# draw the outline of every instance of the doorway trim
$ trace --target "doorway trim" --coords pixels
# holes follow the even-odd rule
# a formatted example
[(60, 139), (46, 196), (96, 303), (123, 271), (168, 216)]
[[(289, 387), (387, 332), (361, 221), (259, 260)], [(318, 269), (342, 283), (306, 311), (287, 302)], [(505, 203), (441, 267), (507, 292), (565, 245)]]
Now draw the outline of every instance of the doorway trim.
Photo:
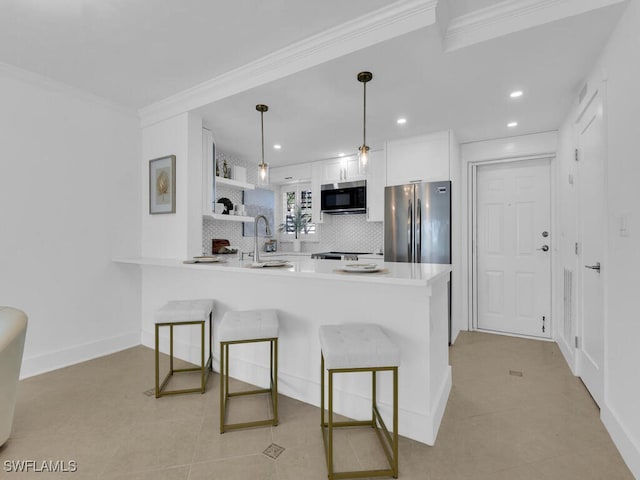
[[(477, 257), (476, 253), (477, 241), (477, 206), (476, 202), (477, 184), (477, 168), (481, 166), (505, 163), (510, 163), (530, 160), (549, 159), (550, 187), (550, 225), (555, 236), (559, 230), (557, 225), (556, 204), (556, 175), (554, 174), (556, 166), (556, 155), (552, 153), (543, 153), (541, 154), (490, 159), (486, 160), (469, 161), (466, 166), (467, 180), (467, 249), (466, 253), (468, 261), (467, 282), (468, 326), (470, 331), (478, 331), (477, 322)], [(515, 334), (493, 333), (546, 341), (555, 341), (557, 324), (554, 320), (555, 304), (555, 275), (559, 240), (552, 242), (552, 247), (550, 251), (550, 289), (551, 335), (549, 339)]]

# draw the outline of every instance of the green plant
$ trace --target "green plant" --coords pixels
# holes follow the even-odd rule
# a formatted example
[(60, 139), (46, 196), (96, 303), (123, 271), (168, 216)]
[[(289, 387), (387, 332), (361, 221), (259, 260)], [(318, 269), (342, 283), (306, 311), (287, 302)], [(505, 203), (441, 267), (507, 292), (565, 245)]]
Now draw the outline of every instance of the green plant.
[(299, 204), (294, 204), (291, 213), (286, 216), (286, 222), (279, 226), (279, 231), (289, 233), (291, 232), (295, 234), (295, 238), (298, 239), (298, 235), (304, 230), (305, 235), (308, 231), (310, 220), (310, 215), (306, 213)]

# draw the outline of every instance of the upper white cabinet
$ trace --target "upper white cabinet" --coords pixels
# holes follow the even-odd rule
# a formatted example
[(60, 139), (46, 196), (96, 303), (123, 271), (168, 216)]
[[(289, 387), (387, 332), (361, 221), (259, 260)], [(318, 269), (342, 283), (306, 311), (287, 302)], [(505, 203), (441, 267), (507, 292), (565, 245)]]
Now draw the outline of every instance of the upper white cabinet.
[(360, 174), (357, 154), (351, 156), (347, 156), (337, 159), (322, 161), (323, 168), (322, 173), (322, 179), (324, 183), (353, 181), (365, 179), (365, 174)]
[(369, 163), (366, 176), (367, 182), (367, 221), (376, 222), (380, 222), (384, 221), (384, 191), (386, 183), (386, 158), (384, 150), (379, 150), (369, 152)]
[(448, 130), (440, 132), (387, 142), (386, 147), (386, 156), (387, 162), (386, 170), (387, 178), (385, 183), (389, 186), (417, 182), (442, 181), (451, 179), (450, 170), (450, 162), (453, 134)]
[(324, 179), (325, 171), (325, 167), (324, 162), (320, 161), (312, 162), (312, 197), (314, 200), (312, 203), (312, 218), (314, 223), (323, 223), (323, 216), (321, 212), (321, 184), (326, 183)]
[(359, 172), (357, 155), (329, 160), (312, 162), (312, 195), (315, 200), (312, 205), (312, 215), (315, 223), (323, 223), (323, 215), (320, 208), (321, 185), (329, 183), (346, 182), (367, 179), (367, 221), (384, 221), (384, 188), (386, 184), (386, 159), (384, 150), (370, 151), (369, 158), (369, 164), (366, 175)]
[(270, 170), (270, 182), (273, 184), (283, 184), (299, 182), (308, 182), (312, 176), (312, 168), (311, 163), (303, 163), (301, 164), (288, 165), (279, 167), (272, 167)]

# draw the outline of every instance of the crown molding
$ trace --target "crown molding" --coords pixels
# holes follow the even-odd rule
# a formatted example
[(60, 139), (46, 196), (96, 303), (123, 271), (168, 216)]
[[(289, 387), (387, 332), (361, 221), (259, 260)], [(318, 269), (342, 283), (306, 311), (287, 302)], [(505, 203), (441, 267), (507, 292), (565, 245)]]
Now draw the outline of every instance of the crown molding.
[(507, 0), (453, 19), (451, 21), (445, 35), (445, 51), (451, 51), (522, 30), (565, 18), (581, 14), (593, 10), (623, 2), (627, 0)]
[(58, 93), (68, 95), (118, 112), (128, 116), (136, 117), (136, 113), (135, 109), (129, 108), (97, 95), (78, 88), (31, 71), (25, 70), (10, 64), (0, 62), (0, 74), (3, 74), (20, 82), (27, 83), (53, 93)]
[(252, 62), (143, 108), (138, 111), (143, 127), (200, 107), (229, 96), (287, 76), (370, 46), (436, 23), (436, 7), (439, 0), (400, 0), (382, 8), (337, 26), (281, 49)]

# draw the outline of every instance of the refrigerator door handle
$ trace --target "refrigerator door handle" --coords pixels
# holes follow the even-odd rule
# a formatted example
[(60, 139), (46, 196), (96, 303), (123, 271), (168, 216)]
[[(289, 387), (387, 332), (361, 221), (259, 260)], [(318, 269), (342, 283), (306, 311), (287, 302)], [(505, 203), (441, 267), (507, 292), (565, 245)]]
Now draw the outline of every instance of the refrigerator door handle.
[(416, 246), (415, 251), (416, 251), (415, 258), (416, 263), (421, 263), (421, 242), (422, 238), (421, 217), (421, 200), (419, 197), (417, 200), (416, 210), (415, 233), (415, 239), (416, 237), (415, 246)]
[(408, 206), (407, 227), (407, 238), (408, 242), (407, 246), (408, 250), (408, 255), (409, 263), (413, 261), (413, 234), (414, 232), (412, 215), (413, 217), (413, 207), (411, 199)]

